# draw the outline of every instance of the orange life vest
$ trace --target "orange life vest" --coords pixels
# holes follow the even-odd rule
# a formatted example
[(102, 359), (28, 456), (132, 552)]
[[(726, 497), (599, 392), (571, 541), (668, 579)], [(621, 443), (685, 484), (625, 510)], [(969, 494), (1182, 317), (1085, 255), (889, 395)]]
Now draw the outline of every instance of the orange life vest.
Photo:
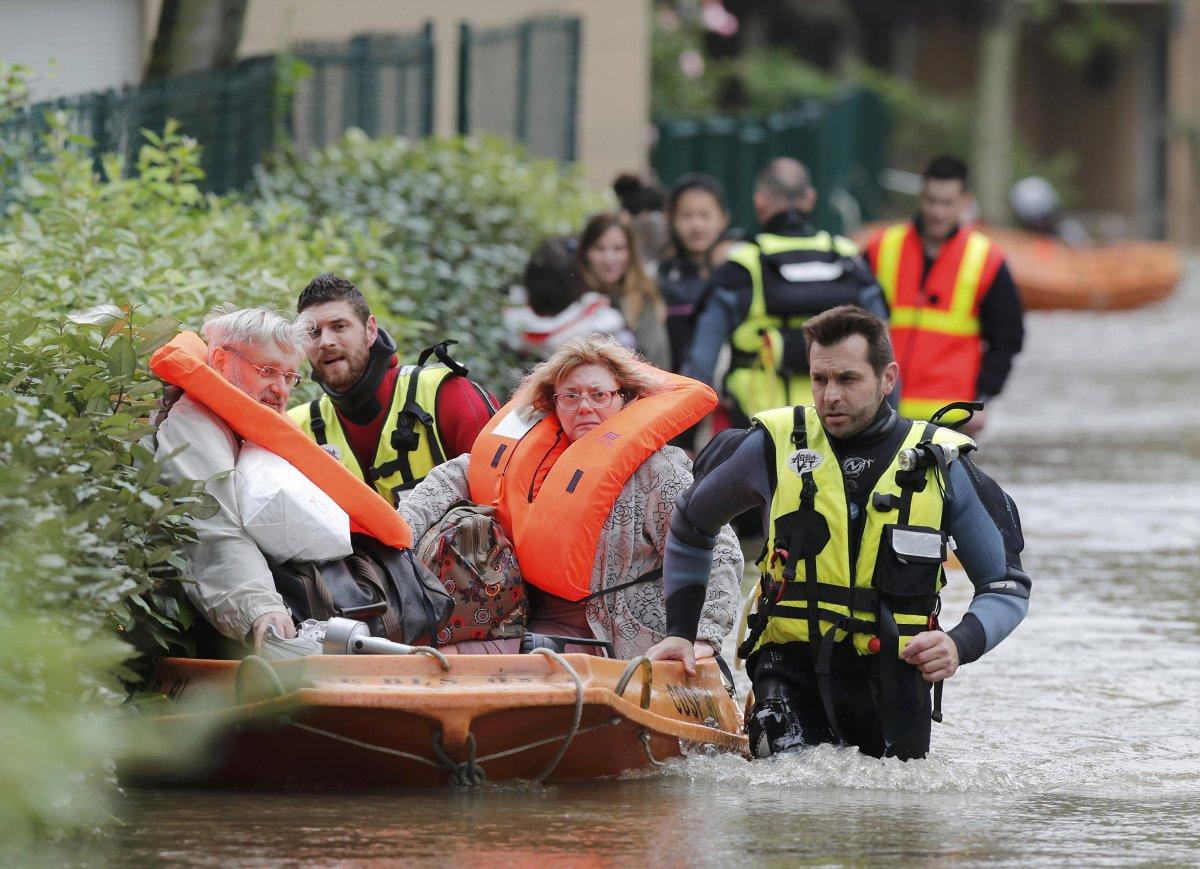
[(928, 419), (934, 411), (952, 401), (975, 400), (983, 347), (980, 336), (979, 308), (1003, 261), (1003, 254), (983, 233), (964, 227), (944, 242), (928, 275), (923, 280), (924, 252), (921, 237), (912, 223), (893, 225), (875, 236), (868, 245), (867, 256), (891, 309), (891, 336), (902, 379), (901, 415), (915, 419)]
[(718, 403), (714, 390), (699, 382), (682, 376), (655, 371), (668, 384), (664, 392), (634, 400), (614, 416), (569, 445), (554, 413), (532, 423), (524, 421), (511, 401), (496, 414), (478, 436), (472, 448), (468, 476), (471, 498), (476, 504), (495, 506), (498, 520), (513, 541), (523, 579), (546, 592), (575, 602), (588, 595), (600, 533), (621, 489), (639, 466), (672, 438), (703, 418)]
[(149, 368), (160, 378), (185, 390), (188, 395), (212, 411), (238, 435), (261, 445), (288, 461), (337, 503), (351, 518), (352, 530), (361, 531), (390, 546), (407, 549), (412, 543), (411, 529), (390, 504), (301, 431), (289, 417), (272, 411), (235, 387), (206, 362), (208, 348), (195, 332), (182, 332), (152, 355)]

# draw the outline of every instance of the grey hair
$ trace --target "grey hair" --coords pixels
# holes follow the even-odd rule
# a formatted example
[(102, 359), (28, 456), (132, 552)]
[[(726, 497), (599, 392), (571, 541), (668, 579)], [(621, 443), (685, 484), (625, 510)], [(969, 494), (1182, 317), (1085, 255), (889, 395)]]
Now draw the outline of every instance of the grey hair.
[(303, 324), (295, 323), (288, 315), (270, 309), (254, 307), (239, 309), (231, 305), (216, 305), (206, 317), (201, 331), (209, 350), (209, 363), (216, 347), (264, 347), (272, 344), (299, 357), (304, 354), (304, 342), (307, 336)]
[(769, 162), (762, 170), (757, 179), (757, 187), (773, 197), (792, 203), (798, 202), (806, 196), (811, 188), (810, 174), (804, 164), (792, 158), (780, 157)]

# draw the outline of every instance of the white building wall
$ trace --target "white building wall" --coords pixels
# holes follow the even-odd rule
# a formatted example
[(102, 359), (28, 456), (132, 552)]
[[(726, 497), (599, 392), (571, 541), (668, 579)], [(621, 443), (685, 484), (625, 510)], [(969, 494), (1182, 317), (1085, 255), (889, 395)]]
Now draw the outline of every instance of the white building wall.
[(21, 63), (32, 67), (31, 97), (35, 101), (122, 86), (140, 81), (144, 42), (142, 0), (0, 0), (0, 59), (8, 64)]

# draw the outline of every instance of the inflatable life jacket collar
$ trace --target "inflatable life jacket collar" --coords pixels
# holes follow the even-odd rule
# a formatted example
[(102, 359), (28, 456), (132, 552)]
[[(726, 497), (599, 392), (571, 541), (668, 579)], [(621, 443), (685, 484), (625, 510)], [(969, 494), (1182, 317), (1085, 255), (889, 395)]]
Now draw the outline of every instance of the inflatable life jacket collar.
[(342, 414), (357, 424), (364, 424), (375, 418), (383, 409), (375, 395), (396, 353), (396, 343), (385, 330), (380, 327), (376, 340), (371, 346), (367, 367), (357, 381), (344, 391), (338, 392), (325, 383), (314, 368), (313, 378)]

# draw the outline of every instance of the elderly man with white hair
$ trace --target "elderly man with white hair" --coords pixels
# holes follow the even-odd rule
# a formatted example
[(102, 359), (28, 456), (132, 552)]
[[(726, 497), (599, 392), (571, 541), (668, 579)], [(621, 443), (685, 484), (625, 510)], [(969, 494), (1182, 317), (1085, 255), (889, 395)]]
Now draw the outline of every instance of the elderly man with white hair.
[[(245, 529), (239, 513), (234, 471), (241, 447), (239, 437), (213, 412), (185, 395), (172, 405), (157, 430), (156, 458), (163, 461), (165, 475), (176, 480), (202, 480), (219, 507), (211, 517), (190, 520), (198, 540), (185, 546), (192, 582), (185, 585), (187, 595), (199, 611), (222, 635), (238, 642), (250, 639), (259, 650), (270, 629), (280, 638), (296, 637), (294, 623), (276, 587), (267, 559)], [(236, 387), (276, 412), (284, 415), (290, 392), (303, 377), (297, 372), (304, 354), (297, 327), (278, 313), (259, 308), (216, 307), (206, 319), (201, 332), (208, 347), (208, 363)]]

